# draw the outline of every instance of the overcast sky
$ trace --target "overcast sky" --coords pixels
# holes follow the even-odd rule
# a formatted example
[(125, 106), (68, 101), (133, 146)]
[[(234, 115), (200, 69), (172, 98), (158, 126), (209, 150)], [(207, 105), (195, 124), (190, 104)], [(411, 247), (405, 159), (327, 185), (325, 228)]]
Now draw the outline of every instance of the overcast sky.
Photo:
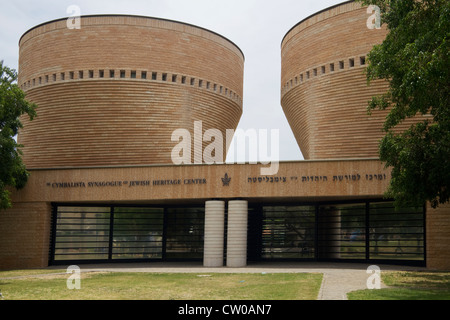
[(344, 1), (340, 0), (223, 0), (92, 0), (0, 0), (0, 59), (11, 68), (18, 69), (18, 42), (22, 34), (31, 28), (44, 22), (69, 16), (67, 8), (72, 5), (77, 5), (81, 10), (81, 15), (100, 14), (128, 14), (148, 16), (169, 19), (196, 25), (218, 33), (235, 43), (244, 52), (245, 60), (243, 115), (238, 128), (245, 130), (251, 129), (264, 130), (279, 129), (280, 141), (280, 161), (299, 160), (303, 158), (280, 104), (281, 42), (287, 31), (296, 24), (310, 15)]

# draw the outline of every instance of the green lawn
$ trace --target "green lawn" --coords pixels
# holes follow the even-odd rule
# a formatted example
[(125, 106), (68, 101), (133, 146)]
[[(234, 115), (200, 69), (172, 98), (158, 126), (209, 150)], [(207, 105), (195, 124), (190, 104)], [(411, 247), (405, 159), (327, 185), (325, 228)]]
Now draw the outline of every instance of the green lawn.
[(382, 272), (382, 280), (389, 288), (378, 290), (361, 290), (349, 293), (347, 297), (351, 300), (450, 300), (450, 272), (430, 272)]
[(39, 271), (28, 271), (0, 272), (0, 290), (5, 300), (161, 300), (316, 300), (322, 281), (322, 274), (287, 273), (283, 274), (227, 274), (213, 273), (209, 274), (171, 273), (160, 274), (150, 273), (81, 273), (81, 290), (68, 290), (67, 285), (67, 280), (70, 275), (64, 273), (64, 270), (58, 271), (52, 270), (63, 274), (36, 276)]
[[(81, 290), (68, 290), (67, 281), (70, 275), (63, 270), (18, 270), (0, 272), (0, 290), (4, 300), (316, 300), (322, 281), (322, 274), (312, 273), (254, 274), (240, 274), (236, 273), (226, 274), (219, 273), (203, 274), (179, 273), (120, 273), (104, 272), (81, 273)], [(349, 293), (347, 297), (351, 300), (450, 300), (450, 272), (382, 272), (382, 280), (389, 288), (378, 290), (362, 290)]]

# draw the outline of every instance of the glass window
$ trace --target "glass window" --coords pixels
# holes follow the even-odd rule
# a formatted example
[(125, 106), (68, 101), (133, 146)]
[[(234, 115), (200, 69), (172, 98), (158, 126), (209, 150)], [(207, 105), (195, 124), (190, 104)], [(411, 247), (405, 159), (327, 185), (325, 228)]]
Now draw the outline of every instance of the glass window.
[(363, 57), (360, 57), (360, 65), (365, 65), (366, 63), (366, 61), (365, 56), (361, 56)]
[(262, 258), (279, 259), (299, 259), (314, 258), (315, 221), (315, 208), (310, 206), (263, 206), (262, 229)]
[(350, 67), (354, 67), (355, 63), (354, 59), (352, 58), (350, 59), (349, 60), (349, 65)]
[(56, 224), (54, 256), (54, 260), (87, 260), (108, 259), (108, 254), (110, 219), (110, 207), (58, 207)]
[(149, 259), (162, 258), (163, 236), (163, 230), (164, 210), (161, 208), (145, 208), (123, 207), (114, 207), (114, 214), (113, 241), (112, 255), (112, 259)]
[(395, 208), (392, 203), (372, 203), (370, 206), (370, 223), (369, 227), (370, 233), (370, 259), (423, 260), (424, 258), (424, 219), (423, 208), (409, 207), (398, 209)]
[(203, 207), (198, 208), (167, 208), (167, 215), (166, 246), (166, 259), (201, 259), (203, 255), (204, 220), (205, 212)]
[(366, 220), (365, 221), (366, 211), (365, 204), (341, 204), (337, 205), (319, 206), (318, 225), (318, 242), (319, 258), (330, 259), (366, 259), (366, 244), (365, 240)]
[[(396, 209), (391, 202), (364, 202), (360, 203), (318, 204), (314, 205), (265, 205), (249, 206), (248, 229), (248, 258), (254, 260), (269, 259), (362, 260), (423, 262), (425, 258), (425, 236), (424, 207), (408, 207)], [(52, 250), (52, 260), (56, 262), (96, 260), (140, 260), (188, 259), (199, 260), (203, 258), (204, 234), (204, 207), (137, 207), (115, 206), (56, 206), (54, 216), (55, 226)]]

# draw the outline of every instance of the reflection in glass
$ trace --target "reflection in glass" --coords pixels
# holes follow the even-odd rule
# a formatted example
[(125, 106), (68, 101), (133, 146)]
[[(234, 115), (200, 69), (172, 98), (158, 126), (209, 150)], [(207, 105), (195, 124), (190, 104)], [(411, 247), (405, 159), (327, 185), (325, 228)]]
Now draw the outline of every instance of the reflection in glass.
[(167, 208), (167, 215), (166, 246), (166, 259), (201, 259), (203, 255), (204, 220), (205, 212), (204, 208)]
[(163, 234), (164, 209), (160, 208), (146, 208), (124, 207), (114, 207), (113, 245), (112, 250), (112, 259), (153, 259), (162, 258)]
[(410, 207), (397, 209), (390, 203), (371, 203), (370, 208), (370, 259), (405, 260), (424, 260), (424, 225), (423, 208)]
[(318, 223), (318, 244), (319, 258), (326, 259), (365, 259), (366, 254), (365, 233), (365, 228), (366, 224), (365, 217), (365, 204), (342, 204), (344, 205), (319, 206)]
[(109, 232), (110, 208), (84, 207), (58, 207), (57, 216), (57, 227), (56, 232), (54, 258), (56, 260), (83, 260), (108, 259), (108, 254)]
[(279, 259), (306, 259), (314, 258), (314, 231), (315, 211), (314, 207), (308, 206), (291, 207), (285, 206), (263, 206), (262, 236), (262, 258)]

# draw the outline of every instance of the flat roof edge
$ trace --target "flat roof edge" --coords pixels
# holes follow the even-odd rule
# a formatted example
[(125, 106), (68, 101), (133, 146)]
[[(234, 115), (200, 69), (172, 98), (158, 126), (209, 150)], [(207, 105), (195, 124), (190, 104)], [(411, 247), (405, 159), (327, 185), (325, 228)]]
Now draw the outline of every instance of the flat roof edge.
[[(154, 17), (141, 15), (123, 14), (93, 14), (91, 15), (81, 15), (80, 18), (103, 17), (129, 17), (149, 19), (164, 21), (180, 24), (200, 29), (213, 34), (217, 36), (222, 38), (237, 48), (245, 61), (245, 56), (242, 50), (232, 41), (226, 37), (216, 32), (209, 29), (192, 24), (170, 19)], [(23, 33), (19, 40), (19, 44), (24, 36), (33, 30), (48, 24), (54, 23), (72, 18), (74, 17), (64, 17), (60, 18), (41, 23), (29, 29)]]
[(355, 0), (348, 0), (350, 1), (345, 1), (323, 9), (315, 13), (314, 13), (303, 19), (287, 31), (283, 38), (281, 42), (281, 46), (282, 46), (285, 39), (289, 33), (299, 25), (311, 18), (324, 12), (332, 9), (345, 4), (351, 3), (357, 1)]

